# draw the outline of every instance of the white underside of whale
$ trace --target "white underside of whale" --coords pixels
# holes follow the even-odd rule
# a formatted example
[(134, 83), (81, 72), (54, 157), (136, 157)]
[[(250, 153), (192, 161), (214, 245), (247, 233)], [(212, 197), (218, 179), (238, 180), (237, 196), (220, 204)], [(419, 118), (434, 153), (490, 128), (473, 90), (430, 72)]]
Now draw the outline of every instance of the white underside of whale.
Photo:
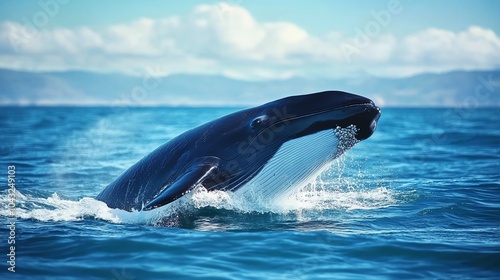
[(352, 126), (348, 128), (326, 130), (285, 142), (276, 153), (266, 164), (262, 170), (246, 184), (234, 192), (245, 196), (258, 197), (269, 199), (289, 195), (298, 190), (319, 176), (325, 169), (329, 167), (333, 160), (355, 144), (357, 141), (354, 137), (356, 128)]

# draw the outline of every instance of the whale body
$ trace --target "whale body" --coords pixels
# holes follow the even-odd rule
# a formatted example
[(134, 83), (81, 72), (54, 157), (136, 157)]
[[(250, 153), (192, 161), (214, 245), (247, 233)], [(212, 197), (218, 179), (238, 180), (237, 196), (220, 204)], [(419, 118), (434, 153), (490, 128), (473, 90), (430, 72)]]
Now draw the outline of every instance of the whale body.
[(357, 95), (340, 91), (326, 91), (317, 93), (287, 97), (255, 107), (239, 111), (208, 122), (181, 134), (156, 149), (132, 166), (106, 187), (95, 199), (105, 202), (111, 208), (117, 208), (129, 211), (136, 210), (150, 210), (167, 204), (181, 197), (201, 185), (209, 191), (216, 190), (244, 192), (256, 192), (265, 197), (279, 194), (305, 183), (320, 172), (336, 158), (359, 141), (369, 138), (375, 130), (381, 113), (379, 108), (370, 99)]

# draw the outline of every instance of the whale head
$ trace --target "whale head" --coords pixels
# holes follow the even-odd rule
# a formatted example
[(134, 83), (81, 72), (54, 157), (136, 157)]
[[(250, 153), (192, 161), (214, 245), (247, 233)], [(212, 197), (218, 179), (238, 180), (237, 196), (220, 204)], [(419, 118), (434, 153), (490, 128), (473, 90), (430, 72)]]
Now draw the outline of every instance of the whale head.
[(379, 108), (369, 99), (365, 97), (340, 91), (326, 91), (312, 94), (289, 97), (266, 104), (262, 106), (263, 114), (252, 120), (251, 125), (257, 122), (262, 130), (259, 133), (283, 124), (291, 126), (288, 129), (289, 137), (294, 135), (298, 137), (315, 133), (319, 131), (341, 127), (355, 126), (357, 130), (355, 137), (359, 140), (364, 140), (370, 137), (376, 129), (376, 125), (381, 113)]
[[(205, 149), (214, 151), (211, 155), (221, 160), (218, 164), (219, 174), (212, 180), (206, 180), (203, 185), (208, 189), (236, 190), (250, 182), (259, 185), (292, 185), (305, 180), (312, 174), (329, 164), (333, 160), (360, 141), (369, 138), (375, 131), (381, 111), (369, 98), (340, 91), (327, 91), (306, 95), (292, 96), (231, 114), (207, 124), (205, 128), (210, 131), (205, 142)], [(276, 181), (272, 183), (266, 180), (262, 181), (262, 177), (273, 177)], [(298, 177), (294, 179), (286, 174), (295, 173)]]
[(222, 118), (228, 120), (223, 122), (217, 120), (209, 126), (212, 133), (217, 135), (221, 141), (213, 144), (225, 143), (225, 149), (213, 149), (220, 151), (216, 156), (228, 160), (246, 156), (252, 158), (259, 152), (271, 152), (286, 142), (298, 138), (314, 134), (323, 131), (349, 127), (355, 131), (351, 134), (358, 141), (365, 140), (373, 134), (377, 126), (377, 122), (381, 114), (380, 110), (369, 98), (341, 91), (325, 91), (317, 93), (287, 97), (263, 105), (238, 112)]

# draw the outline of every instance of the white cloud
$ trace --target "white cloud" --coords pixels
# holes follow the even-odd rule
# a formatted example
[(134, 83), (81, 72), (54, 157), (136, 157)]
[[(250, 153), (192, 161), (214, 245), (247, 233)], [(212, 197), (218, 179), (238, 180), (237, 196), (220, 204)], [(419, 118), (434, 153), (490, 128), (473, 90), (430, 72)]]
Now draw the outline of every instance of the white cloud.
[(496, 62), (497, 66), (500, 61), (500, 39), (493, 31), (475, 26), (473, 26), (464, 31), (456, 33), (444, 30), (434, 29), (429, 29), (409, 36), (404, 39), (403, 47), (409, 52), (405, 60), (410, 63), (416, 63), (420, 62), (435, 63), (459, 67), (484, 67)]
[(32, 29), (15, 22), (0, 22), (0, 68), (30, 70), (57, 70), (78, 69), (98, 71), (137, 73), (148, 66), (157, 65), (163, 69), (165, 74), (179, 73), (221, 74), (244, 79), (285, 78), (293, 76), (328, 77), (346, 75), (360, 71), (389, 76), (411, 74), (428, 71), (441, 71), (457, 69), (483, 69), (500, 67), (500, 37), (491, 30), (482, 27), (474, 26), (459, 32), (436, 29), (428, 29), (401, 38), (382, 32), (360, 44), (360, 38), (347, 36), (334, 30), (323, 36), (314, 36), (295, 24), (288, 22), (259, 22), (243, 7), (223, 3), (214, 5), (200, 5), (187, 15), (154, 20), (142, 18), (130, 23), (118, 24), (97, 29), (87, 27), (46, 29)]

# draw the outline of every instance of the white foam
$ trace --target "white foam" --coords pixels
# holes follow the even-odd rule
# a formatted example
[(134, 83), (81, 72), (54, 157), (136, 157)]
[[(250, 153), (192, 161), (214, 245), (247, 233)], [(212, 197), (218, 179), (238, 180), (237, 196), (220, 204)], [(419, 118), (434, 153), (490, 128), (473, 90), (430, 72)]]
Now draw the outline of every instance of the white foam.
[[(188, 195), (168, 205), (149, 211), (142, 212), (138, 211), (130, 212), (118, 209), (111, 209), (103, 202), (90, 198), (84, 198), (77, 200), (62, 199), (56, 192), (47, 198), (31, 197), (17, 192), (16, 217), (23, 219), (32, 219), (40, 221), (78, 221), (86, 219), (98, 219), (114, 223), (137, 224), (157, 224), (167, 217), (171, 217), (198, 209), (209, 207), (234, 211), (240, 213), (270, 213), (282, 214), (299, 213), (305, 210), (319, 212), (332, 209), (345, 211), (358, 210), (369, 210), (389, 207), (399, 204), (394, 191), (384, 187), (372, 189), (342, 185), (342, 182), (332, 183), (326, 183), (316, 180), (298, 192), (288, 196), (265, 199), (261, 196), (251, 197), (233, 192), (215, 191), (208, 192), (201, 186)], [(2, 194), (0, 216), (6, 217), (9, 215), (6, 196)]]
[[(91, 217), (106, 220), (113, 222), (119, 222), (119, 220), (104, 203), (91, 198), (83, 198), (77, 201), (62, 199), (56, 192), (47, 198), (42, 198), (26, 196), (17, 191), (16, 194), (16, 202), (15, 213), (17, 218), (26, 219), (33, 219), (41, 221), (76, 221)], [(1, 199), (2, 209), (0, 212), (0, 216), (8, 216), (9, 212), (7, 209), (7, 199)]]

